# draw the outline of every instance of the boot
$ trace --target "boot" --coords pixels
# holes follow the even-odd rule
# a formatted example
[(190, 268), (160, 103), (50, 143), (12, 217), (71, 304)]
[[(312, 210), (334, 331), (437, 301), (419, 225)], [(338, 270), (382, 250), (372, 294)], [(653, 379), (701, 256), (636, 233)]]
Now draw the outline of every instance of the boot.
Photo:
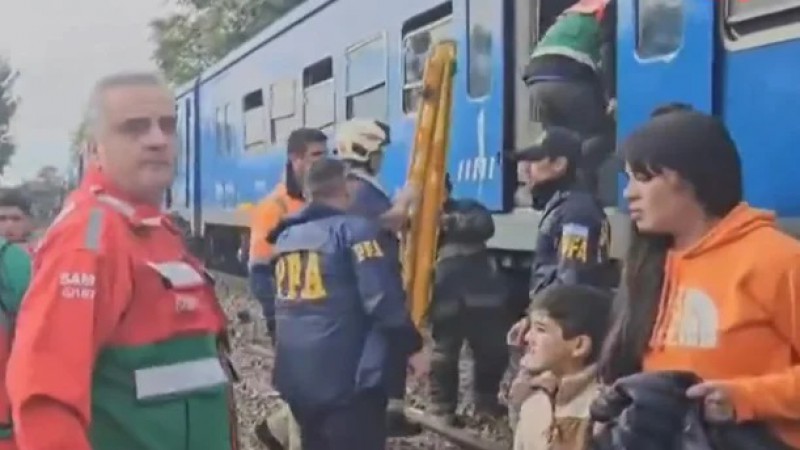
[(497, 419), (506, 415), (508, 411), (506, 407), (500, 403), (496, 394), (492, 394), (474, 393), (474, 407), (475, 415), (480, 417), (481, 416), (493, 419)]
[(267, 334), (269, 338), (270, 345), (274, 348), (276, 343), (276, 322), (274, 318), (266, 318), (266, 322)]
[(287, 450), (278, 440), (272, 432), (266, 419), (256, 425), (254, 428), (254, 433), (257, 439), (269, 450)]

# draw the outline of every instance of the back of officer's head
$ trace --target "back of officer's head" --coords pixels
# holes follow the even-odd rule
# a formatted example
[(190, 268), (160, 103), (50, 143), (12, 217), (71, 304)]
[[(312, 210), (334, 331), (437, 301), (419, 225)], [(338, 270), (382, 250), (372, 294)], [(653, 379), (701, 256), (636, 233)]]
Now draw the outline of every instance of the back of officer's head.
[(305, 196), (312, 202), (325, 204), (342, 209), (348, 208), (350, 199), (347, 187), (347, 170), (345, 164), (340, 160), (328, 157), (325, 157), (312, 163), (309, 168), (306, 174), (304, 186)]

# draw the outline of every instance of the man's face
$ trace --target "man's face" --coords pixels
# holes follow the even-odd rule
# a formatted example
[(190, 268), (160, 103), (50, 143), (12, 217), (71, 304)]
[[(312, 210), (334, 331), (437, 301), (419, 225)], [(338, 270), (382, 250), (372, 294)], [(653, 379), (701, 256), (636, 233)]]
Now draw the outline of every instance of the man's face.
[(296, 155), (289, 155), (294, 173), (298, 180), (302, 180), (311, 164), (325, 156), (327, 153), (326, 142), (314, 142), (306, 144), (306, 151), (302, 154)]
[(24, 242), (28, 237), (32, 230), (32, 224), (29, 216), (16, 206), (0, 207), (0, 235), (7, 240), (15, 243)]
[(165, 88), (158, 86), (126, 86), (108, 89), (104, 94), (102, 116), (98, 124), (99, 129), (96, 135), (96, 156), (102, 170), (116, 185), (133, 196), (147, 201), (160, 202), (164, 193), (173, 181), (176, 155), (176, 119), (173, 98)]
[(532, 161), (519, 161), (517, 167), (519, 180), (524, 182), (529, 187), (534, 187), (548, 181), (556, 179), (560, 177), (565, 173), (567, 164), (566, 158), (559, 157), (557, 158), (544, 158)]

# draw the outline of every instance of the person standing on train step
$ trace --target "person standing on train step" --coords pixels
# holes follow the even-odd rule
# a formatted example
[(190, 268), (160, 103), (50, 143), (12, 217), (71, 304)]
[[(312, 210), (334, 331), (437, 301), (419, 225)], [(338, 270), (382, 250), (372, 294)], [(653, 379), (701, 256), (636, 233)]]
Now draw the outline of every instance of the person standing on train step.
[[(538, 143), (517, 153), (514, 157), (518, 162), (519, 177), (531, 188), (533, 207), (541, 213), (531, 273), (529, 300), (548, 286), (584, 284), (600, 288), (610, 288), (613, 282), (609, 262), (610, 240), (610, 225), (602, 207), (594, 195), (581, 187), (577, 180), (576, 172), (581, 156), (581, 139), (577, 134), (564, 128), (550, 127), (544, 131)], [(517, 350), (523, 348), (525, 335), (530, 325), (529, 317), (523, 317), (509, 331), (507, 341)], [(512, 353), (511, 373), (515, 372), (520, 353), (516, 351)], [(512, 423), (516, 421), (516, 412), (512, 407), (510, 411)]]
[(15, 438), (20, 449), (31, 450), (210, 449), (233, 450), (237, 448), (235, 411), (231, 386), (231, 369), (226, 356), (226, 319), (216, 297), (213, 282), (199, 261), (188, 254), (178, 231), (159, 209), (166, 191), (173, 181), (176, 155), (176, 119), (173, 95), (159, 76), (147, 73), (120, 73), (101, 79), (93, 90), (87, 115), (91, 143), (87, 156), (91, 168), (43, 238), (34, 257), (33, 278), (18, 315), (7, 375), (7, 385), (12, 409)]
[(597, 171), (613, 152), (615, 141), (614, 101), (616, 84), (615, 77), (616, 7), (615, 0), (579, 0), (560, 14), (538, 42), (532, 53), (523, 75), (523, 80), (529, 87), (538, 112), (538, 119), (545, 127), (556, 126), (567, 128), (579, 134), (585, 142), (582, 149), (584, 156), (578, 168), (579, 179), (591, 190), (596, 190), (598, 186)]
[(505, 412), (497, 400), (497, 394), (508, 360), (508, 350), (505, 337), (510, 323), (507, 305), (508, 292), (505, 279), (487, 249), (486, 242), (494, 235), (495, 227), (490, 211), (477, 201), (469, 199), (455, 199), (449, 196), (452, 188), (448, 175), (445, 179), (447, 197), (440, 220), (440, 234), (431, 302), (428, 313), (428, 320), (431, 325), (433, 341), (430, 384), (431, 412), (441, 420), (450, 425), (460, 424), (456, 414), (459, 398), (459, 361), (464, 340), (468, 341), (473, 357), (473, 397), (476, 415), (495, 418)]
[(390, 382), (386, 360), (402, 359), (413, 369), (422, 370), (423, 359), (418, 352), (422, 346), (422, 340), (407, 311), (404, 291), (395, 256), (382, 246), (382, 231), (374, 220), (349, 213), (351, 198), (347, 183), (347, 169), (340, 160), (325, 158), (311, 164), (305, 183), (306, 193), (310, 202), (303, 210), (281, 222), (268, 237), (275, 244), (276, 316), (278, 334), (273, 381), (299, 422), (304, 450), (383, 450), (386, 444), (386, 409)]
[[(382, 166), (383, 156), (386, 146), (390, 141), (390, 129), (388, 125), (378, 120), (366, 119), (353, 119), (341, 125), (337, 133), (335, 151), (338, 157), (346, 163), (348, 168), (348, 181), (353, 197), (350, 212), (378, 221), (383, 228), (379, 236), (382, 247), (396, 264), (396, 270), (401, 273), (399, 241), (397, 233), (405, 226), (408, 220), (408, 211), (415, 199), (415, 192), (411, 186), (406, 186), (393, 201), (378, 179)], [(387, 370), (393, 379), (389, 381), (390, 389), (390, 397), (388, 418), (390, 435), (396, 436), (420, 433), (421, 428), (407, 421), (404, 413), (406, 381), (405, 361), (401, 359), (388, 363), (395, 368)]]
[(292, 131), (287, 142), (287, 161), (283, 180), (276, 185), (272, 192), (262, 199), (251, 213), (249, 264), (249, 277), (251, 293), (262, 306), (270, 341), (274, 345), (275, 328), (274, 311), (274, 300), (275, 292), (270, 263), (272, 255), (272, 246), (266, 241), (266, 237), (281, 219), (301, 209), (304, 204), (301, 182), (309, 165), (327, 153), (326, 145), (327, 137), (322, 131), (310, 128), (302, 128)]
[(29, 254), (21, 247), (4, 238), (0, 237), (0, 386), (3, 386), (0, 390), (0, 450), (17, 450), (13, 434), (11, 407), (5, 386), (7, 364), (12, 344), (14, 333), (14, 327), (24, 293), (28, 287), (31, 275), (31, 262)]
[(6, 240), (20, 246), (31, 254), (34, 248), (34, 244), (32, 238), (34, 228), (31, 203), (29, 199), (25, 197), (19, 189), (7, 189), (0, 193), (0, 235)]

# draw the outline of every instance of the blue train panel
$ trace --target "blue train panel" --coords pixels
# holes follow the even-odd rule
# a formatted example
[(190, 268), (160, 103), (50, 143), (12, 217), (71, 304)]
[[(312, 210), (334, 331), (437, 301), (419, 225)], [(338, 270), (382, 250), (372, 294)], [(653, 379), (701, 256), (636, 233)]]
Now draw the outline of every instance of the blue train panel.
[(795, 172), (800, 163), (797, 146), (800, 141), (800, 123), (795, 119), (797, 106), (800, 102), (800, 44), (800, 0), (776, 0), (772, 2), (746, 2), (738, 0), (653, 0), (645, 1), (621, 0), (618, 4), (618, 128), (621, 139), (646, 118), (657, 105), (675, 101), (688, 103), (701, 110), (714, 113), (723, 118), (738, 145), (744, 167), (746, 200), (756, 206), (774, 210), (783, 218), (800, 216), (800, 179)]
[(319, 127), (333, 136), (336, 124), (353, 117), (372, 117), (387, 121), (392, 127), (392, 141), (386, 153), (382, 180), (391, 192), (404, 185), (413, 137), (424, 60), (433, 42), (442, 39), (455, 39), (458, 46), (458, 69), (455, 76), (452, 132), (450, 142), (449, 167), (456, 194), (478, 198), (494, 210), (503, 207), (503, 165), (502, 156), (504, 112), (503, 3), (480, 0), (457, 0), (449, 3), (432, 0), (309, 0), (201, 75), (197, 88), (185, 87), (177, 101), (183, 124), (190, 104), (196, 104), (197, 137), (185, 137), (183, 153), (191, 159), (196, 151), (199, 169), (194, 175), (184, 163), (174, 188), (176, 206), (185, 204), (203, 208), (203, 212), (231, 210), (244, 203), (255, 203), (281, 179), (286, 162), (285, 142), (290, 131), (301, 126)]
[(745, 169), (745, 190), (748, 201), (758, 206), (774, 210), (782, 217), (800, 217), (800, 178), (797, 172), (800, 165), (800, 122), (797, 118), (800, 101), (800, 0), (775, 0), (771, 2), (731, 2), (729, 14), (725, 17), (723, 58), (720, 64), (719, 96), (722, 107), (720, 112), (740, 148)]

